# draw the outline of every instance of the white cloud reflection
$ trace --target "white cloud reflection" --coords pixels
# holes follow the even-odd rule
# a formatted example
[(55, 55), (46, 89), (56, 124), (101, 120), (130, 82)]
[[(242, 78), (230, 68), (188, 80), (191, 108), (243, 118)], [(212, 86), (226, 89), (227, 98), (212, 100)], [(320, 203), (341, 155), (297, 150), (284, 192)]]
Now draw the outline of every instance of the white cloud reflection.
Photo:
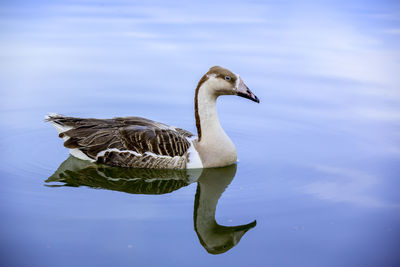
[(343, 168), (339, 168), (325, 165), (318, 165), (311, 167), (323, 177), (315, 182), (299, 187), (298, 190), (304, 193), (309, 194), (321, 199), (337, 202), (345, 202), (363, 206), (374, 207), (392, 207), (399, 208), (400, 204), (395, 204), (382, 200), (380, 195), (375, 197), (371, 193), (373, 188), (380, 185), (379, 177), (361, 171)]

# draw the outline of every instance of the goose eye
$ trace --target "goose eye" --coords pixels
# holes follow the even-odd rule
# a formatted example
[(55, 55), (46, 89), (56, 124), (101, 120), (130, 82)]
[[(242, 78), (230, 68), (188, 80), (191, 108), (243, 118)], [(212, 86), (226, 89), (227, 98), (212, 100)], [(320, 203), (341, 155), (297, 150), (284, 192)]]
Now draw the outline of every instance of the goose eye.
[(228, 81), (232, 80), (231, 79), (231, 77), (229, 76), (225, 76), (225, 80)]

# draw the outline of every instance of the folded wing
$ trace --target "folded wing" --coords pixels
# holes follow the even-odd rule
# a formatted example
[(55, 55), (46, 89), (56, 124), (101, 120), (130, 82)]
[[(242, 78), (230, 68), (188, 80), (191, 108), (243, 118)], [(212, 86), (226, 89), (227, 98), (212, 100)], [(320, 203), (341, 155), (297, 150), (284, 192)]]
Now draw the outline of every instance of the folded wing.
[(152, 168), (184, 168), (187, 160), (187, 151), (192, 143), (187, 139), (193, 136), (190, 132), (150, 120), (138, 117), (129, 117), (109, 119), (84, 119), (80, 118), (66, 117), (59, 115), (56, 115), (47, 117), (47, 120), (52, 122), (58, 128), (63, 128), (67, 130), (60, 132), (59, 136), (65, 140), (64, 146), (70, 149), (78, 149), (88, 157), (100, 163), (111, 165), (127, 167)]

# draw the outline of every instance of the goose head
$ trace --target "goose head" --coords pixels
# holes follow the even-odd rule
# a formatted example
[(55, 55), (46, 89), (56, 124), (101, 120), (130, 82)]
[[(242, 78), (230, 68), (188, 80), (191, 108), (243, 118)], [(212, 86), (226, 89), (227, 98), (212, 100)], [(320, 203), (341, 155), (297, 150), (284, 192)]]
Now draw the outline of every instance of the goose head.
[(247, 231), (248, 231), (256, 226), (257, 222), (255, 220), (252, 222), (247, 224), (236, 226), (228, 227), (230, 226), (224, 226), (216, 224), (208, 230), (209, 232), (202, 235), (198, 234), (199, 239), (203, 247), (211, 254), (221, 254), (226, 252), (236, 246)]
[(200, 81), (200, 83), (204, 83), (205, 87), (204, 90), (208, 90), (208, 93), (217, 97), (221, 95), (235, 95), (243, 97), (251, 100), (258, 103), (261, 101), (256, 97), (245, 84), (242, 79), (239, 75), (234, 73), (227, 69), (219, 66), (212, 66), (209, 70), (203, 77)]

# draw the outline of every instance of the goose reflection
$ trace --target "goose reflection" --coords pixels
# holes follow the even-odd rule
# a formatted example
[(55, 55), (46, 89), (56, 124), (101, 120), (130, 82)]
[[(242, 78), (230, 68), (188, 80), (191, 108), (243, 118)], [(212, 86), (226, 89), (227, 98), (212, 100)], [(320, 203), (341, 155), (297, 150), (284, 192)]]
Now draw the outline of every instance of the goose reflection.
[(152, 194), (156, 195), (170, 193), (197, 181), (197, 188), (195, 197), (193, 218), (195, 231), (202, 246), (211, 254), (218, 254), (226, 252), (238, 244), (245, 233), (256, 225), (256, 220), (248, 224), (233, 226), (223, 226), (218, 224), (215, 219), (215, 214), (218, 201), (222, 194), (232, 181), (236, 173), (236, 165), (219, 168), (170, 170), (166, 169), (143, 169), (112, 167), (81, 160), (71, 156), (61, 164), (54, 174), (45, 181), (47, 186), (55, 187), (64, 186), (70, 186), (74, 187), (85, 186), (100, 189), (105, 189), (124, 192), (132, 194)]

